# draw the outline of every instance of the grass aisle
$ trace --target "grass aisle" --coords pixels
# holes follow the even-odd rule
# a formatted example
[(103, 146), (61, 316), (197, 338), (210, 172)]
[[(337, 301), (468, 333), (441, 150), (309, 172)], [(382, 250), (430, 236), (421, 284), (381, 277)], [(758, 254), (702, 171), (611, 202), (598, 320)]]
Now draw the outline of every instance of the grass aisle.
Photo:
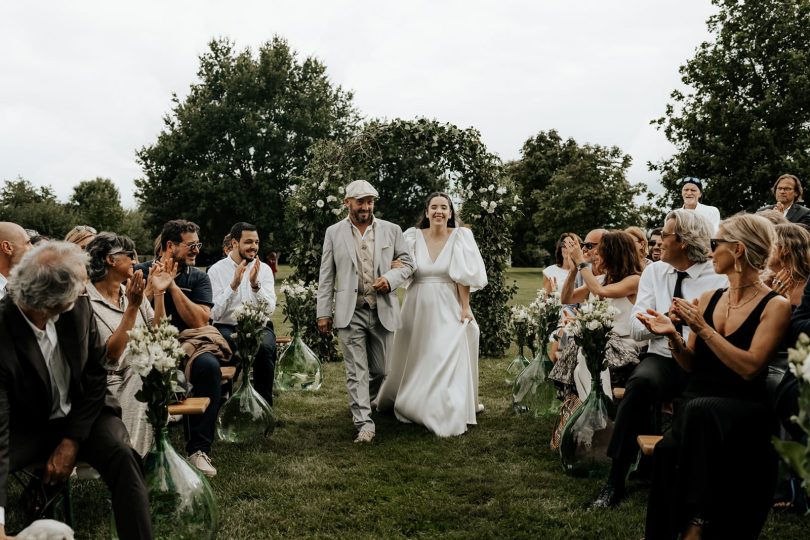
[[(377, 437), (371, 446), (352, 444), (354, 432), (348, 410), (342, 364), (325, 365), (325, 386), (316, 394), (283, 394), (277, 398), (276, 411), (284, 423), (265, 444), (231, 446), (216, 442), (212, 456), (219, 473), (212, 483), (218, 496), (222, 523), (219, 538), (428, 538), (641, 539), (647, 491), (634, 488), (630, 499), (614, 512), (594, 513), (584, 509), (598, 488), (599, 479), (574, 479), (563, 474), (557, 455), (547, 448), (553, 420), (535, 421), (515, 417), (510, 410), (510, 392), (503, 379), (508, 359), (481, 359), (481, 399), (487, 408), (478, 425), (461, 437), (440, 440), (420, 427), (398, 423), (393, 417), (376, 415)], [(105, 487), (99, 481), (81, 481), (75, 489), (78, 538), (108, 538), (108, 519)], [(806, 537), (807, 521), (795, 516), (771, 515), (763, 538), (784, 539)], [(518, 303), (530, 301), (539, 282), (538, 270), (516, 270), (515, 275), (521, 287)], [(176, 448), (183, 449), (181, 429), (172, 429)]]

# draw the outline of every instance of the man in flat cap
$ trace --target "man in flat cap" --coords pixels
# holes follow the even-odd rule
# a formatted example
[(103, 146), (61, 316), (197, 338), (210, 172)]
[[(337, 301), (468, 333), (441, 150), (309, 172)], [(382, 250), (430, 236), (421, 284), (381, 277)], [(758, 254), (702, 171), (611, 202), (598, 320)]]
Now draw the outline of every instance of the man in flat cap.
[[(399, 303), (395, 291), (413, 273), (413, 265), (400, 226), (374, 217), (373, 210), (378, 193), (370, 183), (364, 180), (355, 180), (346, 187), (344, 203), (348, 210), (348, 218), (328, 227), (324, 239), (317, 300), (318, 327), (321, 332), (328, 333), (335, 327), (342, 345), (347, 381), (350, 409), (357, 433), (354, 443), (370, 443), (375, 435), (375, 425), (371, 417), (371, 403), (375, 399), (386, 374), (386, 351), (400, 322)], [(391, 262), (398, 258), (403, 264), (398, 268), (391, 268)]]

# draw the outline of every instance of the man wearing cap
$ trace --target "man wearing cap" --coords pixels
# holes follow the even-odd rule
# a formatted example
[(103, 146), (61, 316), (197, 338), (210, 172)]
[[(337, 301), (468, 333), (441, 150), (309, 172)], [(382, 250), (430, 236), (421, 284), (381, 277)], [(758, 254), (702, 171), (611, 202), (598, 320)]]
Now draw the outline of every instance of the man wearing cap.
[[(395, 291), (413, 273), (413, 265), (401, 229), (398, 225), (374, 217), (373, 210), (378, 193), (371, 184), (364, 180), (355, 180), (346, 187), (344, 203), (348, 210), (348, 218), (329, 227), (325, 234), (320, 271), (317, 304), (318, 328), (323, 333), (329, 333), (335, 327), (342, 345), (351, 413), (357, 433), (354, 443), (370, 443), (375, 435), (375, 425), (371, 417), (371, 402), (375, 399), (386, 374), (386, 351), (400, 322), (399, 303)], [(398, 258), (403, 264), (398, 268), (391, 268), (391, 262)]]
[(713, 206), (704, 205), (699, 202), (703, 189), (702, 182), (699, 178), (693, 177), (685, 177), (679, 182), (682, 188), (683, 208), (694, 211), (708, 220), (712, 230), (712, 234), (716, 233), (721, 219), (719, 210)]
[(776, 204), (763, 206), (756, 211), (759, 212), (772, 209), (783, 213), (786, 219), (790, 222), (810, 227), (810, 210), (798, 202), (802, 200), (803, 192), (802, 185), (799, 179), (795, 175), (789, 174), (784, 174), (779, 177), (773, 186), (773, 192), (776, 200)]

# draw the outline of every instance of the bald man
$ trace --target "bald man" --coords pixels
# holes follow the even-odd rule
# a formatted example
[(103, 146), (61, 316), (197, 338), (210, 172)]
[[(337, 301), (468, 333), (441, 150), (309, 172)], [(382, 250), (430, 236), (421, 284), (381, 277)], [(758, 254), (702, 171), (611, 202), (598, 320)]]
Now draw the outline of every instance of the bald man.
[(0, 222), (0, 300), (4, 297), (8, 277), (12, 269), (32, 246), (29, 237), (23, 228), (17, 224), (10, 222)]

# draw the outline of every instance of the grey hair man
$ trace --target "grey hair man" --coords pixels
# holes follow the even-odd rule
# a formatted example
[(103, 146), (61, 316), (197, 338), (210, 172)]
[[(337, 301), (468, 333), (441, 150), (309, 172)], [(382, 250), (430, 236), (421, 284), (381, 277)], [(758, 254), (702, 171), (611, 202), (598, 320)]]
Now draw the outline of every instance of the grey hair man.
[[(687, 382), (687, 374), (672, 357), (667, 345), (667, 338), (651, 334), (638, 318), (647, 315), (652, 310), (668, 314), (674, 297), (692, 300), (699, 298), (703, 292), (728, 286), (727, 277), (717, 274), (708, 258), (712, 225), (705, 217), (691, 210), (677, 209), (667, 215), (661, 234), (661, 259), (647, 266), (641, 276), (631, 324), (631, 336), (638, 341), (649, 341), (648, 351), (641, 356), (640, 361), (627, 382), (624, 395), (617, 412), (613, 435), (607, 452), (613, 461), (607, 484), (603, 487), (592, 506), (596, 508), (606, 508), (618, 504), (625, 496), (625, 479), (638, 454), (636, 439), (648, 423), (651, 407), (671, 400), (682, 392)], [(681, 330), (688, 339), (689, 328), (684, 326)]]
[(28, 235), (24, 229), (16, 223), (8, 222), (0, 222), (0, 300), (5, 294), (7, 281), (12, 269), (32, 246)]
[[(335, 327), (342, 345), (351, 413), (357, 433), (355, 443), (370, 443), (375, 435), (375, 425), (371, 417), (371, 404), (375, 399), (386, 374), (386, 351), (399, 324), (399, 304), (395, 291), (413, 273), (413, 265), (400, 226), (374, 217), (373, 211), (378, 192), (367, 181), (357, 180), (346, 186), (344, 203), (348, 210), (348, 218), (328, 227), (324, 239), (317, 300), (318, 328), (323, 333), (329, 333)], [(391, 262), (398, 258), (403, 267), (391, 268)]]
[(8, 283), (8, 295), (0, 301), (0, 342), (7, 344), (0, 368), (0, 519), (0, 539), (5, 538), (4, 521), (9, 473), (45, 461), (44, 482), (53, 485), (66, 482), (78, 458), (87, 462), (98, 471), (109, 487), (119, 536), (123, 538), (152, 538), (148, 498), (140, 457), (130, 445), (128, 435), (120, 417), (120, 408), (114, 400), (107, 400), (106, 345), (100, 337), (88, 297), (82, 294), (87, 276), (86, 267), (88, 256), (73, 244), (62, 242), (49, 242), (37, 246), (28, 252), (12, 270)]

